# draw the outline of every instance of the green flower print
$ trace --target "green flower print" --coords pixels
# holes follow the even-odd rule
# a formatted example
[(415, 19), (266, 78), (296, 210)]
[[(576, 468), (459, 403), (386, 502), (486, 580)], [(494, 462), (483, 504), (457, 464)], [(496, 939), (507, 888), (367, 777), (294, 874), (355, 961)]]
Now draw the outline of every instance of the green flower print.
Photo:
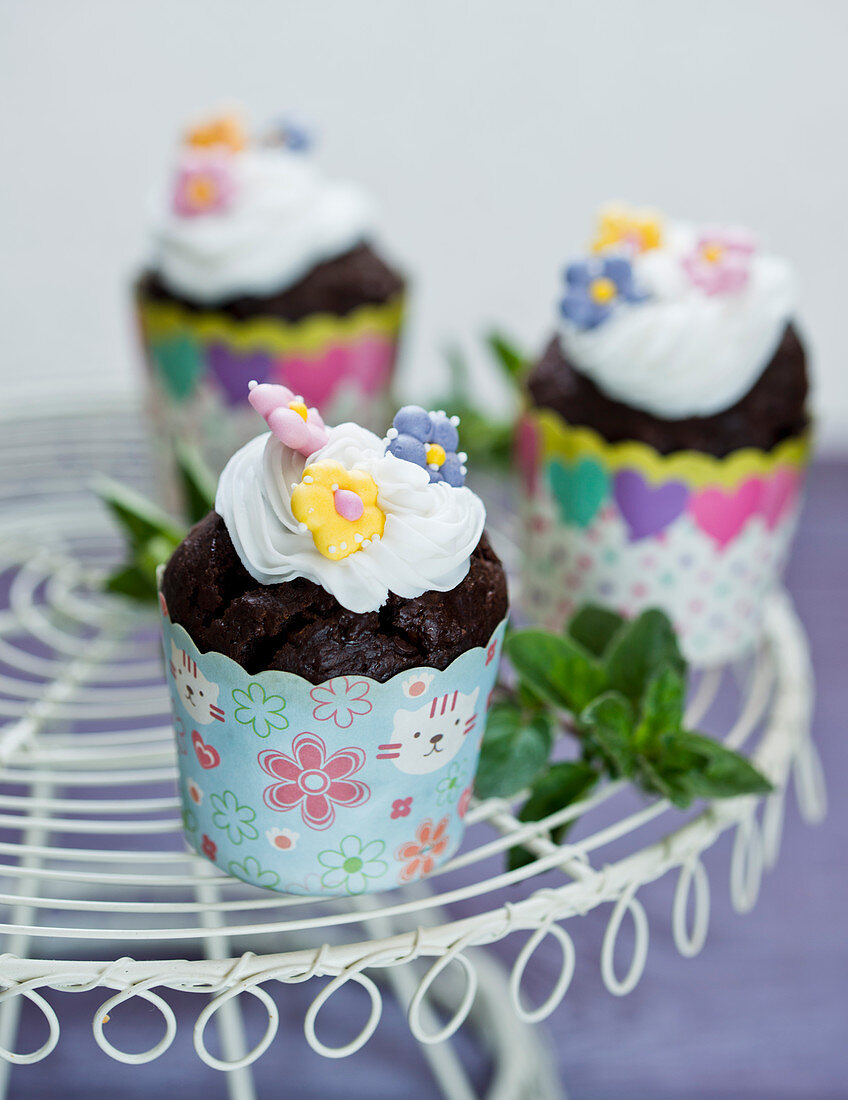
[(364, 844), (358, 836), (350, 835), (343, 839), (338, 850), (329, 849), (319, 853), (318, 858), (320, 864), (328, 869), (321, 875), (321, 884), (325, 889), (332, 890), (341, 887), (350, 895), (362, 894), (368, 888), (368, 879), (378, 879), (388, 871), (388, 864), (378, 857), (383, 854), (386, 845), (380, 839)]
[(265, 888), (273, 888), (279, 884), (279, 875), (271, 870), (263, 870), (255, 857), (248, 856), (241, 862), (233, 861), (229, 862), (228, 867), (230, 874)]
[(182, 819), (184, 831), (193, 832), (197, 830), (198, 824), (196, 815), (193, 809), (187, 806), (182, 808)]
[(246, 690), (238, 689), (233, 690), (232, 695), (236, 705), (233, 718), (240, 723), (252, 727), (257, 736), (267, 739), (272, 729), (283, 730), (288, 727), (288, 721), (281, 713), (285, 707), (285, 701), (282, 697), (273, 695), (267, 696), (261, 684), (252, 681)]
[(466, 765), (454, 761), (450, 765), (446, 773), (436, 786), (437, 803), (439, 806), (451, 804), (457, 801), (465, 785)]
[(240, 805), (233, 791), (226, 791), (220, 796), (214, 793), (211, 797), (211, 802), (214, 810), (213, 817), (213, 822), (216, 827), (227, 831), (230, 841), (236, 845), (241, 844), (243, 839), (255, 839), (259, 834), (253, 823), (256, 815), (253, 809), (246, 805)]

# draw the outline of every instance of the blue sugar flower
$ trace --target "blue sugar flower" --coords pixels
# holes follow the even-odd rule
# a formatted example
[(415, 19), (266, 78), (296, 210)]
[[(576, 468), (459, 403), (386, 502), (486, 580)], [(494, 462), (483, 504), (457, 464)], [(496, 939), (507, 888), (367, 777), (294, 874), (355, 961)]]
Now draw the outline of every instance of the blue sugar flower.
[(607, 319), (620, 302), (638, 303), (643, 301), (649, 296), (635, 287), (631, 262), (623, 257), (610, 257), (605, 259), (577, 261), (569, 265), (565, 271), (566, 293), (560, 305), (562, 315), (580, 329), (586, 330), (595, 328)]
[(312, 146), (314, 142), (313, 134), (307, 127), (297, 120), (290, 117), (285, 116), (276, 120), (266, 138), (268, 143), (282, 146), (294, 152), (307, 152)]
[(444, 482), (456, 488), (464, 484), (466, 470), (465, 463), (467, 456), (457, 450), (459, 440), (457, 428), (459, 417), (448, 417), (444, 411), (429, 412), (419, 406), (409, 405), (398, 410), (387, 436), (387, 452), (400, 459), (415, 463), (428, 471), (431, 482)]

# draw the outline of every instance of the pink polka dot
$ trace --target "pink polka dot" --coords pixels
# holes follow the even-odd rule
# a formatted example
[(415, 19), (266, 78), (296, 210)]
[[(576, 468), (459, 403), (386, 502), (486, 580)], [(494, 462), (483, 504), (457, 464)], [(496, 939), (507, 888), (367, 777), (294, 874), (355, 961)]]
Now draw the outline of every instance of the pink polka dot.
[(699, 614), (703, 609), (703, 605), (702, 601), (697, 599), (690, 601), (689, 606), (689, 610), (694, 614)]
[(588, 555), (579, 555), (577, 562), (577, 568), (584, 571), (591, 568), (594, 560)]
[(631, 591), (632, 596), (637, 599), (643, 599), (647, 594), (648, 590), (645, 584), (640, 582), (632, 586)]

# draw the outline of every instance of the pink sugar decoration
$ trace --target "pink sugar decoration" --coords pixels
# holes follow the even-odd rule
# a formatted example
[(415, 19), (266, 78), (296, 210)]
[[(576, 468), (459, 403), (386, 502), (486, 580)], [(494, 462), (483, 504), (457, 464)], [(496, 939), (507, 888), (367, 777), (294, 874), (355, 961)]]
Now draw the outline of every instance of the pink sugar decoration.
[(334, 497), (334, 504), (336, 512), (343, 518), (354, 523), (361, 518), (364, 512), (364, 505), (360, 497), (355, 492), (343, 489), (335, 490)]
[(700, 235), (692, 252), (682, 259), (682, 265), (693, 284), (710, 296), (736, 293), (744, 288), (748, 281), (750, 272), (750, 260), (755, 248), (752, 237), (743, 230), (717, 228), (706, 230)]
[(286, 386), (267, 383), (259, 384), (250, 382), (248, 399), (253, 408), (265, 419), (274, 436), (286, 446), (307, 458), (324, 445), (328, 438), (328, 431), (317, 409), (313, 407), (308, 408), (306, 419), (291, 405), (300, 403), (298, 397)]

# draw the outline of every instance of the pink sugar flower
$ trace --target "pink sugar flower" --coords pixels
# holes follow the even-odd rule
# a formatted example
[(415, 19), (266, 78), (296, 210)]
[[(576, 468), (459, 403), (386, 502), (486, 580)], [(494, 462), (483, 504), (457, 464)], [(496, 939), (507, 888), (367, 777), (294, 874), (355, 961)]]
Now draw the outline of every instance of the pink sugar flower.
[(252, 406), (266, 421), (274, 436), (286, 446), (307, 458), (327, 442), (328, 431), (321, 416), (316, 408), (306, 406), (302, 397), (297, 396), (284, 385), (266, 383), (260, 384), (250, 381), (248, 399)]
[(682, 265), (692, 283), (709, 295), (735, 294), (746, 286), (750, 273), (750, 260), (755, 246), (750, 236), (742, 230), (715, 229), (704, 231), (698, 239), (693, 251), (682, 259)]
[(184, 159), (177, 173), (173, 196), (173, 211), (181, 217), (192, 217), (209, 214), (220, 214), (230, 209), (235, 198), (236, 188), (230, 160), (224, 156), (206, 155)]

